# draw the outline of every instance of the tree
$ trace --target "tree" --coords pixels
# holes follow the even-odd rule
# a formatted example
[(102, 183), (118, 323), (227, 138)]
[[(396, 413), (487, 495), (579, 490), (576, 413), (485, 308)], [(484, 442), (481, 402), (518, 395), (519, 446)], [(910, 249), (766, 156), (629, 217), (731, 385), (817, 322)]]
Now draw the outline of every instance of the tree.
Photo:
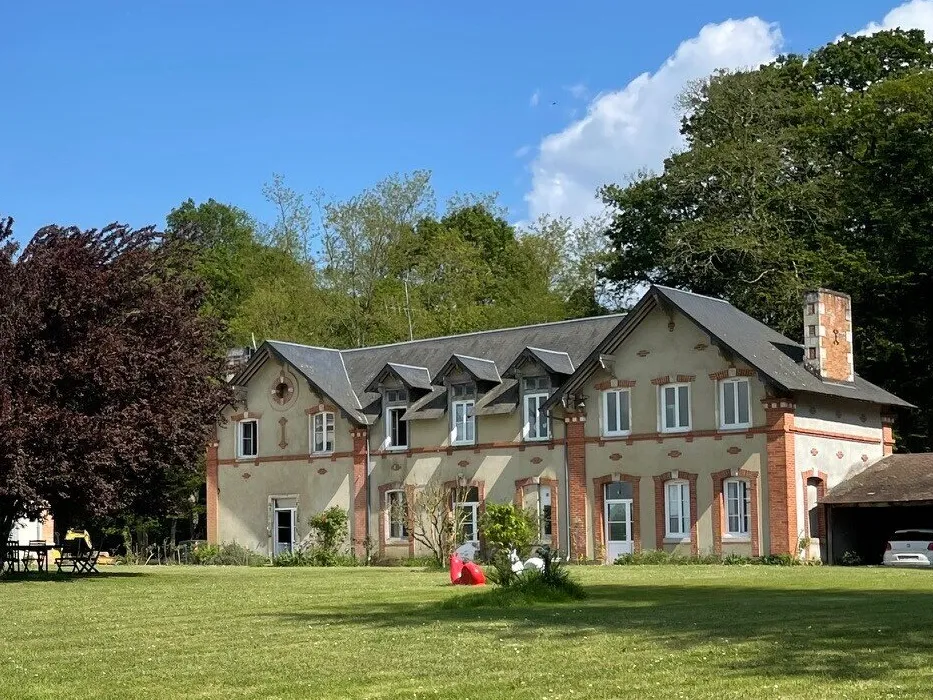
[(485, 542), (493, 551), (500, 550), (507, 552), (514, 549), (520, 557), (527, 556), (538, 539), (540, 528), (537, 514), (529, 510), (524, 510), (511, 504), (487, 504), (485, 511), (480, 519), (479, 528)]
[(933, 52), (920, 31), (890, 31), (864, 37), (846, 37), (805, 57), (789, 55), (751, 72), (719, 73), (685, 92), (682, 129), (687, 149), (668, 158), (660, 175), (641, 174), (625, 185), (608, 185), (600, 191), (612, 214), (606, 231), (612, 254), (603, 276), (620, 293), (654, 281), (721, 297), (792, 337), (802, 337), (800, 302), (804, 289), (825, 286), (847, 292), (853, 296), (857, 370), (866, 377), (922, 408), (900, 418), (899, 446), (912, 450), (930, 449), (929, 433), (933, 422), (933, 363), (930, 320), (933, 292), (929, 271), (933, 258), (933, 202), (933, 72)]
[(436, 480), (431, 480), (424, 486), (414, 491), (409, 509), (413, 539), (428, 550), (440, 566), (446, 566), (449, 557), (462, 542), (461, 535), (469, 517), (466, 510), (454, 508), (453, 504), (465, 500), (468, 488), (459, 486), (451, 488)]
[(115, 224), (98, 231), (52, 226), (41, 229), (16, 259), (10, 220), (0, 229), (0, 281), (6, 291), (0, 304), (0, 439), (6, 447), (0, 457), (0, 531), (7, 533), (17, 518), (38, 516), (47, 509), (63, 524), (81, 522), (131, 509), (140, 517), (163, 513), (173, 506), (172, 495), (180, 481), (199, 471), (205, 443), (212, 433), (219, 410), (230, 397), (221, 380), (224, 362), (217, 319), (202, 312), (209, 294), (196, 273), (198, 241), (180, 234), (166, 237), (151, 228), (135, 230)]

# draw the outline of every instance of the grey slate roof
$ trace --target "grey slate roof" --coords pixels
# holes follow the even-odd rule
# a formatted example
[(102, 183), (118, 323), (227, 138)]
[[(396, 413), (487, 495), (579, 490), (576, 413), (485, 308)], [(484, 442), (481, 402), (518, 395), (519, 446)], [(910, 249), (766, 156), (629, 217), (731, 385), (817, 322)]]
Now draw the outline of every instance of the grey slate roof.
[(440, 371), (432, 380), (432, 384), (441, 384), (446, 373), (454, 366), (458, 366), (473, 376), (475, 380), (498, 383), (502, 380), (495, 362), (489, 359), (467, 356), (455, 352)]
[[(512, 410), (517, 399), (517, 383), (509, 380), (500, 381), (498, 367), (507, 367), (528, 347), (554, 352), (541, 355), (557, 366), (561, 366), (556, 358), (565, 353), (573, 365), (582, 361), (625, 316), (617, 314), (419, 340), (346, 350), (320, 348), (279, 341), (267, 341), (263, 345), (299, 370), (310, 383), (359, 423), (371, 423), (382, 407), (379, 394), (367, 390), (374, 377), (388, 365), (413, 386), (431, 391), (412, 404), (404, 416), (405, 420), (443, 416), (447, 404), (446, 389), (425, 384), (425, 376), (435, 376), (454, 355), (476, 375), (498, 385), (478, 401), (477, 411), (492, 413)], [(236, 383), (251, 372), (248, 365), (232, 382)], [(261, 352), (253, 360), (261, 361)]]
[(831, 489), (820, 502), (828, 504), (844, 504), (902, 502), (933, 501), (933, 453), (920, 453), (916, 454), (895, 454), (884, 457)]
[(376, 386), (379, 381), (387, 375), (391, 374), (397, 377), (410, 388), (430, 391), (433, 387), (431, 383), (431, 377), (427, 368), (395, 363), (386, 363), (368, 383), (366, 390), (369, 392), (376, 391)]
[(523, 360), (532, 359), (536, 361), (553, 373), (569, 376), (574, 372), (574, 366), (570, 357), (566, 352), (550, 350), (533, 347), (526, 347), (523, 352), (512, 363), (503, 373), (503, 376), (510, 376), (517, 368)]
[(608, 335), (577, 368), (574, 374), (547, 402), (547, 406), (554, 406), (564, 394), (574, 391), (597, 367), (600, 353), (612, 351), (628, 331), (635, 327), (654, 303), (668, 304), (681, 312), (709, 334), (714, 342), (736, 354), (779, 388), (792, 393), (799, 392), (846, 398), (884, 405), (910, 407), (909, 403), (856, 375), (854, 383), (825, 382), (809, 372), (803, 365), (804, 348), (801, 344), (782, 335), (723, 300), (662, 286), (653, 285), (614, 332)]
[(804, 352), (802, 345), (786, 337), (722, 300), (661, 286), (655, 286), (651, 289), (671, 303), (703, 329), (781, 387), (789, 391), (841, 397), (894, 406), (911, 406), (907, 402), (856, 375), (853, 384), (823, 381), (805, 369), (802, 363)]

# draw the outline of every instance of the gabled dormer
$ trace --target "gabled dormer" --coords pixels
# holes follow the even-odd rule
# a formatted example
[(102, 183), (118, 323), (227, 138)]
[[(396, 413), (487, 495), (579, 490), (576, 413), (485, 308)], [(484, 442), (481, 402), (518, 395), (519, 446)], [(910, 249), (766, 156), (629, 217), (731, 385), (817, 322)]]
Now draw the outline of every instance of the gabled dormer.
[(551, 439), (551, 430), (550, 421), (544, 407), (552, 392), (564, 382), (575, 370), (568, 353), (526, 346), (505, 371), (504, 376), (515, 381), (518, 400), (522, 408), (522, 436), (524, 441), (535, 441)]
[(379, 394), (381, 398), (380, 413), (383, 417), (384, 434), (382, 440), (382, 449), (391, 450), (406, 450), (409, 446), (409, 426), (406, 415), (412, 403), (418, 401), (433, 390), (428, 368), (389, 362), (372, 379), (366, 387), (366, 392)]

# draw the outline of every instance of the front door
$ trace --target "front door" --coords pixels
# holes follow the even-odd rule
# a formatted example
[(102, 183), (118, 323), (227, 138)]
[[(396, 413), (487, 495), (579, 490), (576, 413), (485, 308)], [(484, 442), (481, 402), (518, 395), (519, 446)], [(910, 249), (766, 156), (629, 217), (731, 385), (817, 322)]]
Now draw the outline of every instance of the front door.
[(614, 563), (619, 555), (633, 553), (633, 544), (631, 532), (632, 499), (606, 499), (604, 516), (606, 532), (606, 555), (607, 563)]
[(294, 543), (295, 519), (296, 512), (294, 508), (276, 508), (274, 511), (274, 555), (293, 552)]

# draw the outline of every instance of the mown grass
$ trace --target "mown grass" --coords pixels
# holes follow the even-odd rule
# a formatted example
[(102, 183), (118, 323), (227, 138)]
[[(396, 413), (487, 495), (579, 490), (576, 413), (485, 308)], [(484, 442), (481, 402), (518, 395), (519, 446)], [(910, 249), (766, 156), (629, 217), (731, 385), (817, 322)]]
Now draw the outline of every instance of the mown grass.
[(444, 574), (402, 569), (205, 568), (185, 567), (113, 568), (96, 578), (0, 581), (0, 698), (624, 698), (929, 698), (933, 692), (933, 578), (930, 572), (875, 569), (687, 566), (681, 567), (598, 567), (573, 569), (589, 593), (585, 601), (504, 607), (444, 602), (484, 592), (447, 586)]

